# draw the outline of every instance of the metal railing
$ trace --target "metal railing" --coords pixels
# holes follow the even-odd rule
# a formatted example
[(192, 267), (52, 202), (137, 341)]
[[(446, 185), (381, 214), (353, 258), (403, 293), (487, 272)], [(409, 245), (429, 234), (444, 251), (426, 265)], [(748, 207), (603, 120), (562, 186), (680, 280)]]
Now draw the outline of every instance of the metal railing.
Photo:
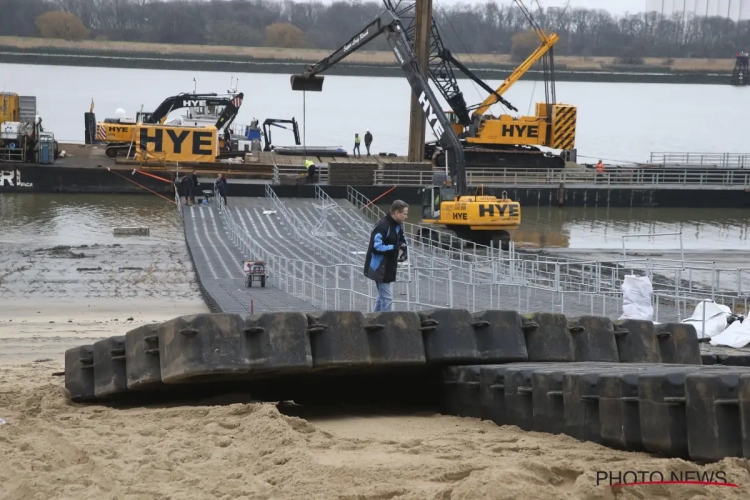
[[(509, 242), (509, 249), (505, 251), (493, 243), (489, 246), (482, 245), (471, 241), (460, 238), (451, 232), (438, 229), (433, 226), (420, 225), (407, 222), (404, 224), (406, 237), (415, 242), (431, 247), (436, 254), (459, 261), (471, 261), (488, 259), (514, 259), (515, 247), (513, 241)], [(347, 199), (365, 218), (374, 223), (386, 215), (377, 205), (351, 186), (347, 186)]]
[[(580, 186), (602, 188), (618, 187), (651, 188), (688, 188), (692, 189), (709, 188), (744, 189), (750, 188), (750, 171), (729, 171), (699, 172), (689, 169), (681, 169), (653, 168), (649, 169), (633, 168), (620, 168), (599, 174), (594, 171), (575, 170), (571, 171), (558, 170), (508, 169), (473, 169), (466, 172), (468, 186), (476, 187), (483, 186), (524, 187), (555, 186), (564, 185), (568, 187)], [(409, 185), (417, 186), (430, 184), (432, 180), (432, 172), (401, 170), (377, 170), (375, 174), (375, 185)]]
[(731, 168), (750, 168), (750, 153), (711, 153), (689, 152), (651, 152), (649, 163), (653, 164), (666, 165), (674, 164), (681, 165), (689, 165), (712, 166)]
[(6, 162), (21, 163), (25, 162), (26, 156), (25, 152), (25, 148), (21, 146), (17, 146), (13, 148), (6, 147), (4, 148), (0, 148), (0, 161)]
[[(615, 262), (583, 261), (550, 258), (524, 254), (439, 254), (435, 248), (421, 248), (418, 252), (415, 245), (410, 251), (410, 262), (400, 268), (393, 291), (395, 310), (417, 310), (440, 307), (464, 308), (473, 311), (485, 309), (514, 309), (520, 312), (550, 311), (574, 315), (588, 314), (608, 316), (615, 319), (622, 314), (622, 284), (625, 274), (649, 276), (653, 284), (654, 321), (679, 321), (691, 315), (693, 309), (701, 300), (710, 299), (729, 305), (733, 310), (747, 310), (750, 293), (750, 269), (719, 269), (714, 262), (688, 262), (681, 260), (635, 259)], [(291, 237), (305, 242), (310, 251), (326, 263), (308, 261), (281, 256), (255, 239), (236, 222), (220, 196), (215, 196), (220, 216), (229, 238), (246, 256), (264, 260), (269, 270), (269, 284), (317, 308), (371, 311), (376, 299), (375, 285), (362, 274), (366, 241), (345, 241), (339, 238), (310, 238), (310, 226), (287, 210), (269, 185), (266, 197), (279, 214)], [(368, 223), (360, 224), (358, 214), (347, 214), (359, 240), (363, 232), (369, 236)], [(383, 214), (372, 208), (373, 217)], [(318, 199), (327, 200), (323, 190)], [(372, 207), (368, 200), (366, 210)]]

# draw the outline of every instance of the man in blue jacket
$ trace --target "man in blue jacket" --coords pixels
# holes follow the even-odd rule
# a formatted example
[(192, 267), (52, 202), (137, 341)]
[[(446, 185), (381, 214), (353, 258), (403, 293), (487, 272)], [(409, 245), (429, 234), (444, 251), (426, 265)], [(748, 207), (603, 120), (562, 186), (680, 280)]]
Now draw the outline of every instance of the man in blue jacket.
[(408, 205), (400, 200), (395, 200), (392, 205), (389, 213), (377, 222), (371, 234), (368, 250), (365, 258), (364, 275), (375, 282), (378, 290), (378, 296), (374, 311), (390, 311), (392, 306), (392, 296), (391, 283), (395, 281), (398, 262), (404, 262), (407, 258), (407, 244), (403, 224), (408, 216)]

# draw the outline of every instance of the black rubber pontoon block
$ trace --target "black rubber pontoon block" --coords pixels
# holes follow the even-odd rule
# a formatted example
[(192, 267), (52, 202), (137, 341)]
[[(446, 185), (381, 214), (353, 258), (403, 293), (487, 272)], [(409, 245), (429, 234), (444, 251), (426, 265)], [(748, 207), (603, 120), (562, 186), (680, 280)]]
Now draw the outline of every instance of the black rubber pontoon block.
[(320, 313), (308, 313), (308, 330), (313, 360), (313, 368), (318, 369), (328, 369), (340, 367), (346, 367), (365, 368), (371, 365), (368, 337), (365, 328), (365, 319), (363, 313), (356, 311), (324, 311)]
[(440, 403), (440, 413), (447, 415), (458, 415), (460, 411), (460, 393), (459, 382), (463, 372), (467, 366), (449, 366), (441, 370)]
[(532, 397), (533, 430), (555, 434), (565, 433), (564, 392), (563, 393), (564, 374), (589, 370), (596, 367), (596, 363), (582, 362), (574, 363), (552, 363), (535, 369), (531, 379)]
[(612, 373), (601, 373), (599, 377), (599, 406), (602, 444), (615, 448), (633, 451), (643, 451), (642, 436), (640, 425), (640, 409), (638, 389), (638, 381), (641, 374), (664, 368), (674, 368), (674, 365), (662, 363), (623, 363)]
[(506, 385), (506, 371), (510, 368), (518, 369), (523, 368), (548, 367), (557, 365), (558, 364), (545, 363), (520, 362), (516, 363), (489, 365), (481, 365), (479, 378), (480, 386), (480, 407), (481, 411), (480, 418), (493, 421), (496, 425), (507, 425), (511, 424), (508, 414), (505, 389)]
[(311, 370), (313, 366), (313, 360), (308, 331), (308, 318), (305, 314), (297, 312), (274, 312), (245, 316), (243, 331), (246, 345), (249, 369), (253, 377), (270, 373), (292, 373)]
[(729, 355), (725, 354), (717, 354), (716, 356), (717, 364), (728, 366), (750, 367), (750, 355), (746, 354)]
[(649, 321), (635, 320), (622, 320), (614, 323), (615, 327), (615, 333), (620, 363), (661, 363), (661, 357), (655, 327), (653, 323)]
[(115, 336), (95, 342), (93, 354), (94, 362), (94, 382), (95, 394), (97, 398), (107, 398), (128, 391), (126, 368), (125, 335), (121, 336)]
[(150, 390), (164, 385), (161, 379), (161, 370), (159, 354), (159, 340), (158, 333), (159, 325), (145, 325), (125, 333), (125, 340), (127, 388), (131, 390)]
[(420, 318), (416, 312), (399, 312), (389, 311), (365, 314), (365, 329), (368, 337), (370, 358), (373, 365), (378, 366), (424, 365), (426, 361), (424, 344), (420, 330)]
[(209, 381), (234, 380), (250, 371), (247, 343), (247, 336), (244, 332), (244, 318), (238, 314), (213, 313), (179, 317), (163, 323), (159, 328), (159, 352), (162, 382), (169, 384), (205, 382)]
[(84, 402), (96, 399), (95, 393), (93, 363), (94, 363), (93, 354), (94, 345), (84, 345), (66, 350), (65, 355), (65, 388), (70, 393), (72, 401), (77, 402)]
[(533, 390), (532, 381), (535, 371), (543, 368), (542, 366), (530, 364), (525, 366), (522, 364), (509, 364), (505, 369), (505, 378), (504, 382), (505, 398), (505, 418), (508, 425), (515, 425), (524, 430), (530, 431), (534, 429), (534, 419)]
[[(638, 382), (639, 390), (639, 411), (642, 445), (647, 452), (658, 453), (677, 458), (689, 458), (689, 451), (687, 437), (686, 409), (685, 404), (685, 379), (688, 373), (700, 371), (703, 367), (696, 365), (676, 365), (672, 367), (660, 367), (640, 374)], [(701, 426), (701, 430), (705, 430), (705, 426)]]
[(583, 316), (570, 319), (569, 328), (573, 341), (574, 349), (574, 360), (578, 362), (592, 361), (597, 362), (619, 362), (619, 358), (615, 336), (615, 329), (612, 320), (606, 317), (590, 316)]
[(668, 323), (656, 325), (656, 331), (661, 358), (661, 362), (665, 363), (702, 365), (701, 353), (696, 330), (694, 325), (681, 323)]
[(574, 362), (574, 350), (573, 341), (568, 328), (568, 320), (565, 315), (553, 313), (533, 313), (522, 316), (529, 362)]
[(602, 373), (599, 377), (599, 410), (601, 441), (602, 444), (613, 448), (631, 451), (643, 451), (641, 435), (638, 390), (639, 371), (621, 373)]
[(474, 328), (478, 356), (482, 363), (499, 363), (528, 361), (528, 355), (521, 316), (516, 311), (486, 310), (473, 313), (472, 324)]
[(456, 416), (481, 418), (480, 391), (480, 371), (483, 365), (471, 365), (469, 366), (455, 366), (447, 367), (442, 370), (442, 385), (440, 393), (440, 401), (441, 413)]
[(712, 354), (702, 353), (701, 357), (702, 359), (702, 363), (704, 366), (720, 364), (716, 354)]
[(563, 400), (565, 427), (565, 434), (580, 440), (601, 443), (601, 431), (599, 397), (599, 379), (602, 374), (619, 373), (626, 373), (632, 371), (638, 371), (638, 367), (625, 364), (619, 364), (597, 363), (597, 366), (590, 366), (578, 371), (568, 370), (563, 376)]
[(428, 363), (476, 363), (479, 357), (477, 349), (475, 331), (472, 325), (474, 320), (470, 312), (465, 309), (432, 309), (418, 312), (420, 319), (426, 358)]
[[(743, 431), (743, 419), (741, 415), (740, 393), (740, 377), (744, 374), (750, 375), (750, 369), (736, 368), (727, 370), (707, 369), (688, 374), (685, 379), (687, 439), (690, 458), (695, 461), (710, 462), (719, 461), (727, 457), (743, 457)], [(745, 419), (750, 418), (749, 414)]]
[(738, 393), (740, 406), (740, 413), (742, 421), (741, 429), (743, 452), (744, 458), (750, 459), (750, 375), (744, 373), (740, 378)]

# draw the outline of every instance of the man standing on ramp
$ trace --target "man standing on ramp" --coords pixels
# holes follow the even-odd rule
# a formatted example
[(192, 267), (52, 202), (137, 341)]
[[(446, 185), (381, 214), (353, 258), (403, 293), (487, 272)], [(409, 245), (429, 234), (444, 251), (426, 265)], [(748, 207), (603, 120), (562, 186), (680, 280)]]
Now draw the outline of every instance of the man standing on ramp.
[(396, 276), (398, 263), (406, 261), (407, 257), (407, 244), (405, 236), (403, 223), (408, 218), (408, 204), (401, 200), (397, 200), (392, 203), (389, 213), (378, 221), (372, 231), (365, 260), (364, 275), (375, 282), (378, 292), (378, 297), (373, 311), (390, 311), (392, 307), (392, 296), (391, 283), (396, 281)]

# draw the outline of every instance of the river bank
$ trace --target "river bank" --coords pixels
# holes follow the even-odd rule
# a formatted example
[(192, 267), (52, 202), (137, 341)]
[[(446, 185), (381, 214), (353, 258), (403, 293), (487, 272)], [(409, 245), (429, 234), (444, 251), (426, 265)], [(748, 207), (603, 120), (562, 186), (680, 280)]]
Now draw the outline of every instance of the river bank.
[[(248, 498), (380, 498), (597, 499), (654, 497), (678, 500), (706, 496), (722, 499), (746, 498), (750, 480), (746, 459), (730, 458), (708, 465), (615, 450), (562, 435), (523, 431), (515, 426), (498, 426), (489, 421), (441, 415), (431, 410), (357, 413), (344, 409), (317, 415), (304, 413), (290, 404), (256, 403), (244, 395), (172, 403), (114, 407), (70, 402), (64, 388), (64, 350), (123, 333), (138, 326), (188, 314), (209, 312), (199, 296), (180, 221), (170, 203), (158, 198), (90, 195), (82, 197), (61, 194), (54, 196), (0, 196), (0, 210), (5, 224), (0, 228), (0, 380), (0, 453), (5, 459), (0, 470), (0, 498)], [(627, 470), (659, 471), (664, 476), (722, 471), (737, 488), (699, 485), (632, 485), (625, 489), (597, 479), (603, 470), (615, 477)], [(151, 227), (149, 237), (114, 237), (111, 228), (122, 224)]]
[[(86, 41), (77, 42), (49, 39), (15, 37), (0, 37), (0, 62), (22, 64), (181, 70), (188, 64), (196, 71), (292, 74), (329, 55), (330, 51), (314, 49), (291, 49), (260, 47), (239, 47), (155, 44), (132, 42)], [(733, 59), (677, 59), (645, 58), (640, 65), (624, 65), (609, 57), (555, 56), (556, 81), (626, 83), (657, 83), (728, 84), (734, 63)], [(328, 70), (325, 74), (346, 76), (399, 77), (404, 74), (389, 51), (362, 51), (351, 54), (340, 64)], [(481, 78), (487, 80), (503, 80), (518, 65), (506, 54), (457, 54), (458, 60), (471, 61), (470, 67)], [(538, 68), (527, 71), (524, 80), (538, 81), (543, 79), (543, 72)], [(466, 78), (457, 72), (457, 78)]]

